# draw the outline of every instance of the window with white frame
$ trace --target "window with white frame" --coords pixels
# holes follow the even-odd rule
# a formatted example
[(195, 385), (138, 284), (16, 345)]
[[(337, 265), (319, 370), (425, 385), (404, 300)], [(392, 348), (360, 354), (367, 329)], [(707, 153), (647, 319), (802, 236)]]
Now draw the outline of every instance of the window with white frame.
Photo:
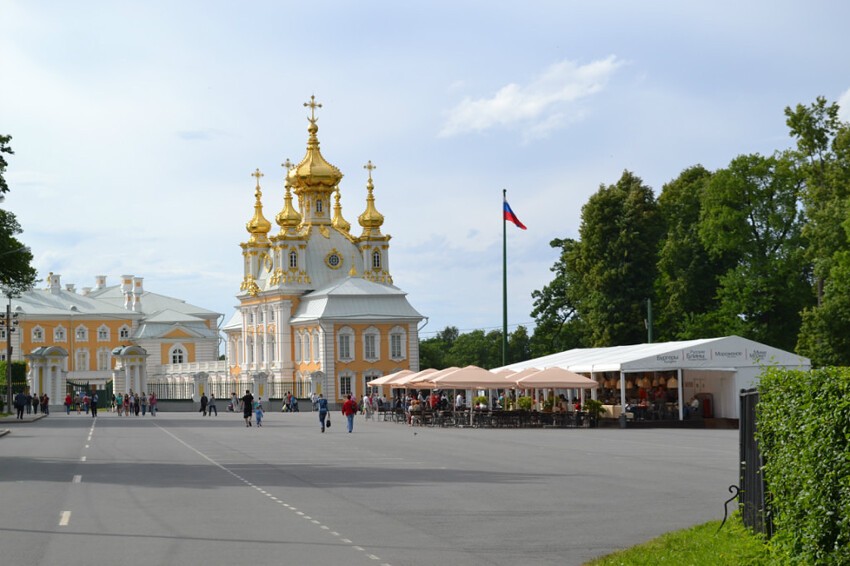
[(337, 358), (341, 361), (348, 361), (352, 360), (352, 346), (354, 339), (354, 331), (349, 327), (344, 327), (338, 331), (338, 347)]
[(119, 330), (119, 338), (123, 340), (129, 339), (130, 335), (130, 327), (126, 325), (123, 325)]
[(349, 394), (353, 394), (352, 385), (354, 376), (351, 372), (347, 372), (340, 375), (339, 380), (339, 396), (344, 397)]
[(44, 332), (43, 327), (37, 326), (32, 329), (31, 333), (32, 341), (35, 342), (44, 342)]
[(54, 342), (66, 342), (67, 338), (66, 329), (61, 325), (54, 328), (53, 337)]
[(379, 250), (374, 250), (372, 256), (372, 268), (376, 270), (381, 268), (381, 254)]
[(312, 347), (313, 361), (315, 362), (319, 362), (319, 345), (320, 341), (319, 334), (318, 330), (313, 333), (313, 349)]
[(289, 267), (294, 269), (298, 267), (298, 255), (296, 251), (292, 250), (289, 254)]
[(269, 343), (270, 354), (269, 359), (273, 362), (277, 360), (276, 344), (276, 340), (273, 334), (268, 337)]
[(302, 357), (301, 359), (302, 347), (302, 339), (301, 334), (299, 331), (295, 336), (295, 362), (300, 364)]
[(303, 349), (302, 354), (302, 360), (306, 363), (310, 363), (310, 349), (311, 341), (309, 332), (302, 335), (302, 345)]
[(85, 326), (79, 325), (75, 331), (75, 341), (88, 341), (88, 330)]
[(392, 329), (389, 336), (390, 340), (390, 358), (396, 361), (406, 359), (406, 350), (405, 346), (406, 342), (406, 331), (401, 327), (396, 326)]
[(316, 212), (318, 213), (322, 213), (323, 211), (323, 204), (321, 199), (317, 199), (316, 204)]
[(258, 354), (258, 363), (265, 363), (265, 350), (266, 344), (264, 335), (258, 338), (259, 343)]
[(274, 322), (275, 320), (275, 312), (273, 309), (269, 311), (269, 320), (270, 322)]
[(89, 353), (87, 349), (78, 349), (76, 353), (75, 359), (76, 371), (89, 371)]
[(370, 361), (378, 360), (380, 356), (380, 332), (374, 327), (370, 327), (363, 333), (363, 355), (365, 360)]
[(101, 325), (98, 329), (97, 334), (97, 341), (109, 341), (110, 337), (110, 332), (109, 328), (105, 325)]
[(4, 328), (0, 328), (0, 340), (6, 341), (6, 329)]
[(186, 362), (186, 355), (185, 351), (182, 346), (178, 344), (172, 347), (169, 354), (169, 357), (171, 361), (171, 364), (181, 364)]
[(369, 382), (382, 376), (382, 372), (375, 370), (368, 370), (364, 375), (364, 391), (368, 392)]
[(97, 371), (106, 371), (110, 369), (110, 352), (108, 348), (102, 348), (98, 350), (97, 357)]
[(251, 312), (249, 312), (247, 317), (247, 321), (248, 325), (253, 325), (254, 317), (253, 313)]

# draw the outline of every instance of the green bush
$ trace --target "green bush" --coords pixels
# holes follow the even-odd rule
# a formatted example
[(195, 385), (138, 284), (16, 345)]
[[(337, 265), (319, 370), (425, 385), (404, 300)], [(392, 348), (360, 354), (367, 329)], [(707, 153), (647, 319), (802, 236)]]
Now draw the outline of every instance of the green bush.
[(775, 530), (771, 545), (776, 553), (785, 557), (789, 563), (829, 565), (850, 564), (850, 443), (850, 368), (824, 368), (808, 372), (773, 368), (766, 370), (760, 380), (756, 438), (765, 460), (763, 472), (769, 494)]
[(530, 410), (533, 402), (531, 396), (522, 396), (517, 399), (517, 406), (522, 410)]

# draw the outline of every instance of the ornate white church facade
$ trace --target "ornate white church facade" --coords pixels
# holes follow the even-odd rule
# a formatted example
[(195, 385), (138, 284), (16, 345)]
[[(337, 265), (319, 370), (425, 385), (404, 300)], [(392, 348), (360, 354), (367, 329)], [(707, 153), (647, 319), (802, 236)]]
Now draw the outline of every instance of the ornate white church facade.
[(298, 164), (284, 163), (283, 207), (274, 217), (274, 226), (263, 214), (262, 172), (255, 170), (254, 213), (246, 225), (248, 240), (242, 243), (243, 271), (238, 310), (224, 326), (229, 378), (240, 383), (251, 382), (257, 393), (265, 398), (282, 396), (288, 391), (301, 398), (320, 392), (332, 401), (341, 400), (347, 394), (362, 395), (369, 380), (402, 369), (419, 370), (418, 325), (424, 318), (409, 304), (405, 292), (394, 286), (390, 270), (390, 235), (383, 233), (384, 216), (376, 209), (372, 174), (375, 166), (368, 161), (364, 209), (358, 218), (359, 233), (344, 219), (340, 199), (340, 184), (343, 174), (323, 157), (319, 145), (316, 109), (322, 106), (311, 97), (306, 154)]

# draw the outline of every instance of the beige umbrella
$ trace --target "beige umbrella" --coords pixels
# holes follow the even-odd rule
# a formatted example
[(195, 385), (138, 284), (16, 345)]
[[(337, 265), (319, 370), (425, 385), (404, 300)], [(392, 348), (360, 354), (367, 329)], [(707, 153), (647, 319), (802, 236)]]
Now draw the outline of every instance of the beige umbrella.
[(574, 389), (594, 389), (598, 388), (598, 383), (594, 380), (581, 375), (559, 367), (550, 367), (518, 378), (516, 381), (518, 387), (535, 388)]
[[(426, 382), (429, 376), (438, 372), (438, 370), (431, 368), (409, 374), (394, 382), (392, 385), (399, 388), (410, 388), (417, 384)], [(424, 388), (427, 386), (423, 384), (422, 387)]]
[(396, 372), (372, 380), (367, 384), (370, 386), (378, 386), (389, 385), (400, 379), (415, 373), (411, 370), (406, 369)]
[(463, 389), (504, 389), (506, 385), (505, 378), (494, 373), (479, 367), (470, 365), (438, 377), (432, 378), (431, 381), (436, 385), (440, 387)]

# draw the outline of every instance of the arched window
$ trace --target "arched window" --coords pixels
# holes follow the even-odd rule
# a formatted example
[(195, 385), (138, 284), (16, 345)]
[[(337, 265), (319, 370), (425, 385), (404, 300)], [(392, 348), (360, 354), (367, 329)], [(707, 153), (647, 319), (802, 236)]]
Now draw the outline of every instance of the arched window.
[(109, 328), (105, 325), (101, 325), (98, 329), (97, 334), (97, 341), (109, 341), (110, 337), (110, 332)]
[(354, 331), (349, 327), (343, 327), (338, 331), (337, 340), (338, 340), (337, 359), (341, 361), (352, 361), (352, 349), (354, 338)]
[(299, 332), (295, 334), (295, 345), (294, 349), (295, 353), (295, 362), (300, 364), (302, 357), (301, 359), (302, 349), (302, 340), (301, 333)]
[(246, 341), (245, 363), (249, 364), (253, 363), (254, 355), (253, 353), (254, 343), (253, 337), (248, 337)]
[(320, 214), (323, 212), (323, 206), (322, 201), (321, 199), (317, 199), (316, 204), (316, 212)]
[(53, 338), (54, 342), (66, 342), (67, 338), (66, 331), (64, 327), (60, 325), (54, 329)]
[(297, 268), (298, 266), (298, 255), (296, 251), (292, 250), (289, 254), (289, 267), (292, 268)]
[(313, 347), (312, 349), (313, 359), (314, 363), (319, 361), (319, 334), (318, 330), (313, 333)]
[(390, 356), (392, 360), (399, 361), (406, 358), (406, 332), (404, 328), (397, 325), (396, 327), (392, 328), (389, 335), (390, 339)]
[(182, 345), (175, 345), (170, 352), (170, 356), (171, 364), (181, 364), (186, 362), (186, 357), (185, 352)]
[(123, 325), (119, 330), (119, 337), (122, 341), (123, 340), (129, 339), (130, 335), (130, 327), (126, 325)]
[(372, 254), (372, 268), (376, 270), (377, 270), (381, 268), (381, 254), (379, 250), (374, 250)]
[(75, 339), (78, 341), (88, 341), (88, 330), (85, 326), (81, 325), (76, 328), (75, 333)]
[(381, 333), (373, 326), (369, 326), (363, 334), (363, 359), (372, 362), (377, 361), (381, 356)]
[(76, 371), (89, 371), (89, 354), (88, 350), (84, 349), (78, 349), (76, 353), (75, 362), (76, 368), (75, 366)]
[(269, 343), (270, 353), (270, 361), (274, 362), (277, 360), (276, 341), (274, 335), (270, 335), (268, 339)]
[(110, 350), (107, 348), (102, 348), (98, 350), (97, 357), (97, 367), (98, 371), (106, 371), (110, 369)]
[[(33, 342), (44, 342), (44, 332), (43, 327), (37, 326), (32, 329), (31, 335)], [(12, 330), (14, 333), (14, 328)]]

